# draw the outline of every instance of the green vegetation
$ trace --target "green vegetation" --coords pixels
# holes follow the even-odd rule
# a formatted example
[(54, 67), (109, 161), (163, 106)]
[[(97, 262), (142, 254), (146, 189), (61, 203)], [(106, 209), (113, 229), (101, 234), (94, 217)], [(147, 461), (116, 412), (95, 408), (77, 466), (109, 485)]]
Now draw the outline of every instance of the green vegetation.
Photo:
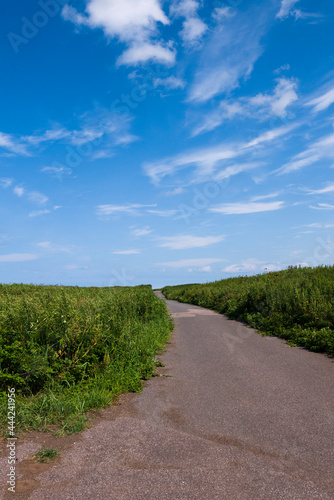
[(263, 334), (276, 336), (286, 339), (290, 345), (302, 346), (316, 352), (325, 352), (329, 354), (334, 354), (334, 266), (323, 266), (315, 268), (301, 268), (291, 267), (287, 270), (248, 277), (231, 278), (201, 285), (196, 284), (165, 287), (162, 291), (167, 298), (193, 304), (212, 309), (234, 319), (242, 321), (257, 329)]
[(42, 463), (46, 463), (54, 459), (59, 453), (57, 450), (53, 449), (47, 449), (41, 448), (32, 458), (34, 459), (32, 460)]
[(87, 410), (107, 406), (118, 395), (125, 392), (136, 392), (141, 390), (142, 380), (153, 376), (156, 362), (156, 353), (162, 349), (169, 337), (172, 325), (164, 302), (155, 296), (150, 286), (143, 286), (131, 288), (90, 288), (24, 285), (0, 285), (0, 424), (2, 429), (6, 428), (7, 406), (7, 387), (14, 387), (16, 391), (16, 429), (45, 429), (52, 425), (56, 425), (60, 432), (73, 432), (81, 430), (85, 426)]

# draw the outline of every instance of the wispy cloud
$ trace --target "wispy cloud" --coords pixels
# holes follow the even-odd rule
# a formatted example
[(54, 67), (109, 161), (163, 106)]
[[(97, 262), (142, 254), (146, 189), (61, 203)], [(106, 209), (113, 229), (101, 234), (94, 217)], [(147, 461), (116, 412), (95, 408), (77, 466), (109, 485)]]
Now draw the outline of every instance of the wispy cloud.
[(140, 250), (138, 249), (127, 249), (129, 250), (125, 250), (113, 251), (112, 254), (119, 255), (130, 255), (139, 254), (140, 252)]
[(162, 237), (159, 239), (163, 242), (158, 246), (162, 247), (166, 247), (172, 250), (177, 250), (195, 248), (211, 246), (211, 245), (216, 244), (224, 240), (225, 236), (209, 236), (203, 237), (188, 235), (176, 235), (178, 236), (166, 237)]
[(30, 217), (36, 217), (50, 213), (50, 210), (46, 209), (42, 209), (40, 210), (36, 210), (32, 211), (27, 215)]
[(123, 0), (120, 2), (117, 0), (88, 0), (86, 9), (84, 14), (80, 13), (72, 7), (68, 5), (65, 6), (62, 13), (64, 18), (72, 22), (78, 26), (87, 26), (93, 29), (98, 28), (102, 29), (108, 38), (112, 38), (116, 37), (128, 47), (118, 60), (118, 64), (135, 65), (151, 60), (169, 65), (174, 63), (175, 59), (175, 53), (170, 44), (153, 42), (153, 36), (156, 36), (157, 30), (157, 23), (161, 23), (165, 25), (169, 24), (169, 20), (163, 11), (158, 0)]
[(26, 253), (28, 254), (20, 253), (11, 253), (13, 254), (1, 255), (0, 256), (0, 262), (7, 262), (5, 263), (14, 262), (24, 262), (34, 260), (38, 258), (38, 255), (32, 254)]
[[(194, 169), (193, 179), (202, 180), (203, 176), (213, 176), (218, 167), (225, 165), (237, 157), (249, 156), (250, 152), (262, 145), (276, 141), (278, 139), (288, 135), (299, 124), (291, 124), (293, 125), (279, 127), (262, 133), (254, 139), (246, 143), (238, 142), (230, 144), (223, 143), (213, 147), (189, 151), (173, 157), (150, 163), (147, 163), (143, 166), (145, 174), (149, 176), (154, 184), (159, 184), (164, 177), (174, 175), (180, 171), (190, 167)], [(235, 165), (227, 165), (226, 171), (218, 173), (219, 178), (226, 178), (245, 170), (257, 166), (252, 162)]]
[(170, 89), (175, 89), (179, 88), (183, 89), (186, 85), (186, 82), (181, 78), (173, 76), (168, 76), (170, 77), (162, 78), (157, 78), (153, 80), (153, 83), (155, 87), (163, 86), (164, 87), (169, 90)]
[(15, 179), (9, 178), (0, 178), (0, 186), (5, 189), (11, 186), (14, 180)]
[(278, 196), (282, 193), (278, 192), (274, 192), (276, 193), (266, 194), (268, 195), (263, 195), (252, 197), (250, 201), (252, 202), (261, 201), (261, 200), (273, 198)]
[(215, 263), (222, 262), (223, 259), (213, 258), (199, 258), (197, 259), (186, 259), (182, 260), (165, 262), (157, 263), (157, 266), (162, 266), (168, 268), (183, 268), (190, 267), (207, 266)]
[(205, 132), (212, 131), (226, 121), (234, 119), (237, 117), (244, 118), (246, 117), (259, 120), (264, 120), (274, 116), (285, 118), (291, 105), (298, 100), (297, 90), (298, 82), (294, 79), (280, 78), (276, 80), (276, 86), (272, 94), (267, 94), (260, 93), (252, 97), (242, 97), (236, 100), (223, 100), (215, 110), (208, 113), (204, 118), (200, 118), (202, 123), (194, 128), (191, 136), (196, 136)]
[(228, 204), (223, 204), (207, 209), (211, 212), (215, 213), (219, 213), (228, 215), (235, 214), (246, 214), (273, 211), (281, 209), (284, 205), (284, 201), (277, 201), (273, 202), (240, 202)]
[(334, 209), (334, 205), (329, 204), (325, 203), (318, 203), (318, 205), (316, 206), (312, 205), (308, 208), (319, 210), (332, 210)]
[(299, 2), (299, 0), (282, 0), (281, 3), (280, 9), (276, 16), (276, 17), (280, 19), (284, 19), (288, 17), (290, 14), (295, 4)]
[(334, 157), (334, 134), (330, 134), (323, 137), (314, 142), (312, 145), (302, 152), (294, 156), (291, 161), (285, 164), (275, 172), (279, 174), (287, 174), (318, 162), (318, 161), (328, 159), (332, 160)]
[(280, 270), (281, 266), (274, 264), (269, 264), (258, 260), (254, 258), (250, 258), (245, 260), (240, 264), (229, 265), (222, 270), (225, 272), (232, 273), (259, 272), (265, 270), (269, 271), (273, 271)]
[(180, 211), (172, 209), (158, 210), (152, 210), (150, 209), (146, 211), (148, 212), (148, 213), (162, 217), (171, 217), (177, 214)]
[(132, 230), (132, 234), (136, 237), (140, 237), (145, 236), (151, 233), (152, 233), (152, 231), (149, 226), (145, 226), (147, 227), (134, 229)]
[(75, 251), (75, 247), (72, 245), (67, 245), (65, 246), (54, 243), (50, 241), (43, 241), (38, 243), (37, 242), (37, 246), (49, 252), (56, 253), (72, 253)]
[(312, 195), (319, 194), (325, 194), (334, 192), (334, 183), (330, 183), (325, 187), (320, 189), (314, 190), (308, 190), (308, 194)]
[(21, 142), (21, 141), (17, 139), (12, 135), (1, 132), (0, 133), (0, 148), (2, 148), (14, 154), (16, 154), (26, 156), (30, 156), (30, 154), (27, 149), (26, 145)]
[(119, 205), (108, 204), (104, 205), (100, 205), (96, 207), (96, 212), (98, 216), (103, 217), (117, 215), (121, 214), (134, 215), (138, 215), (141, 213), (141, 209), (144, 209), (148, 207), (155, 207), (156, 205), (131, 204)]
[(313, 98), (306, 102), (306, 106), (308, 106), (312, 107), (314, 112), (317, 113), (325, 110), (329, 108), (334, 102), (334, 83), (332, 83), (332, 88), (331, 88), (325, 92), (318, 96)]
[(205, 102), (220, 94), (228, 92), (238, 87), (240, 81), (248, 78), (252, 72), (255, 63), (263, 51), (260, 41), (268, 28), (268, 10), (262, 3), (261, 7), (252, 6), (248, 11), (239, 10), (236, 16), (227, 19), (214, 30), (210, 40), (203, 49), (200, 61), (200, 65), (196, 73), (194, 82), (190, 88), (189, 101), (201, 103)]

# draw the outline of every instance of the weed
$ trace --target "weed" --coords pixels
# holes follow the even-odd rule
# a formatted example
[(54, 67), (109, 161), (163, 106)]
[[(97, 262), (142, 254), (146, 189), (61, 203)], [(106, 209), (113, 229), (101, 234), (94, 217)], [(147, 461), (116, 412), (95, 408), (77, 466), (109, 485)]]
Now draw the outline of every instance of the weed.
[(206, 284), (195, 284), (166, 287), (162, 290), (165, 296), (170, 299), (193, 304), (212, 309), (234, 319), (242, 321), (268, 335), (273, 335), (286, 339), (289, 344), (301, 346), (316, 352), (334, 353), (334, 266), (321, 266), (314, 268), (290, 267), (286, 270), (248, 277), (231, 278)]
[(57, 425), (62, 432), (76, 432), (83, 428), (84, 420), (81, 416), (91, 409), (97, 409), (107, 406), (120, 394), (126, 392), (140, 392), (143, 380), (153, 375), (157, 351), (161, 351), (169, 337), (172, 324), (163, 301), (155, 296), (150, 286), (103, 288), (92, 288), (0, 284), (0, 425), (4, 430), (6, 418), (5, 412), (7, 387), (11, 384), (16, 390), (16, 430), (46, 430), (51, 426)]
[(56, 457), (59, 453), (57, 450), (53, 449), (46, 449), (42, 448), (31, 458), (35, 461), (42, 463), (46, 463), (50, 461)]

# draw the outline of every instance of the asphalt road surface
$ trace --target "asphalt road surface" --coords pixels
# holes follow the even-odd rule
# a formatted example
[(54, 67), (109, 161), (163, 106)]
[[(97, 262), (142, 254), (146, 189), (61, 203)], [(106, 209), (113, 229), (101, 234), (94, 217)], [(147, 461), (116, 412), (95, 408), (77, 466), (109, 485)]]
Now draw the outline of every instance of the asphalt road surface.
[(280, 339), (260, 336), (255, 331), (214, 312), (190, 305), (166, 301), (175, 322), (175, 330), (165, 352), (160, 358), (166, 367), (157, 369), (160, 375), (147, 382), (142, 393), (121, 396), (120, 405), (105, 411), (105, 416), (90, 429), (77, 436), (76, 440), (53, 467), (38, 476), (35, 490), (28, 495), (31, 500), (103, 499), (122, 500), (277, 500), (334, 499), (333, 458), (333, 395), (334, 361), (326, 356), (289, 346)]

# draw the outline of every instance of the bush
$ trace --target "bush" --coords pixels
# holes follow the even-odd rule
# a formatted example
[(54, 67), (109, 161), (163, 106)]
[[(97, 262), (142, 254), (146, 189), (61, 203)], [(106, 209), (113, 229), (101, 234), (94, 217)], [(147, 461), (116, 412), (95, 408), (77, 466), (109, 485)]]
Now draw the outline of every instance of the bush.
[(231, 318), (245, 322), (265, 334), (274, 335), (284, 338), (292, 345), (302, 346), (314, 351), (334, 354), (334, 266), (321, 266), (316, 268), (290, 268), (286, 270), (248, 277), (231, 278), (206, 284), (195, 284), (165, 287), (162, 291), (167, 298), (198, 305), (209, 308), (226, 315)]

